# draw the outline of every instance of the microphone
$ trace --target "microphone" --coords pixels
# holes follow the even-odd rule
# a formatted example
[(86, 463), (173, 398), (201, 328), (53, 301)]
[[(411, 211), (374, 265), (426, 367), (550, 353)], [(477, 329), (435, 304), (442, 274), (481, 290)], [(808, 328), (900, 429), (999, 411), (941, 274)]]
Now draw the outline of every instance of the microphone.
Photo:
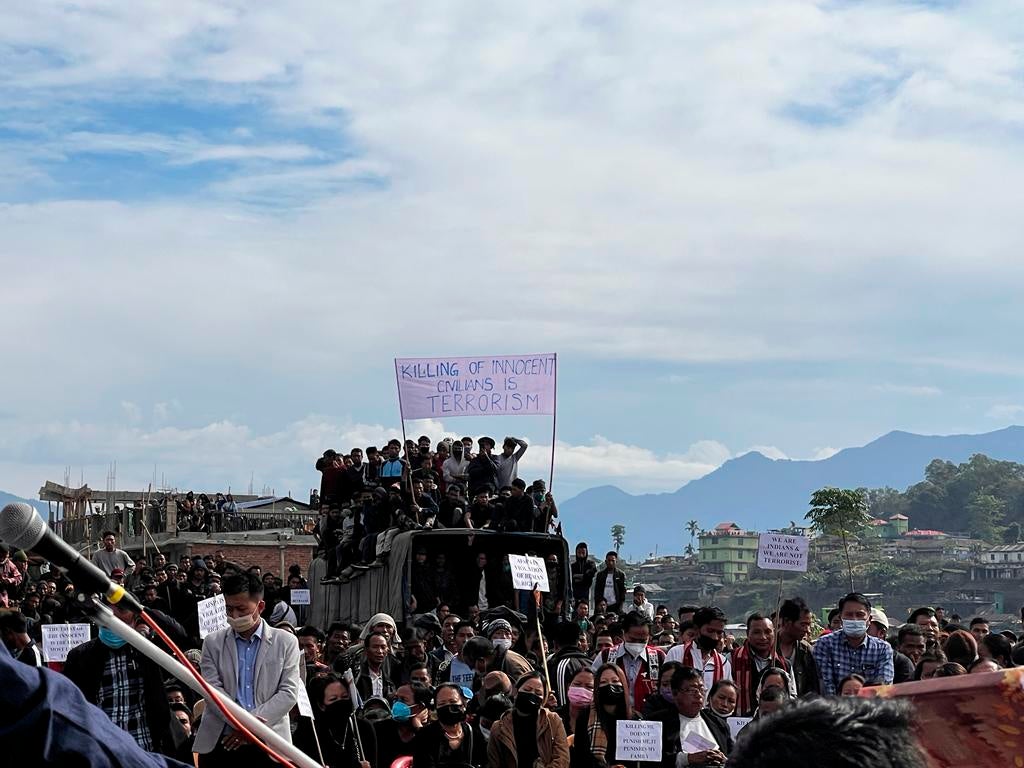
[(99, 568), (61, 539), (45, 522), (33, 507), (24, 503), (17, 502), (6, 505), (0, 513), (0, 539), (22, 550), (30, 550), (46, 558), (66, 571), (77, 589), (89, 593), (100, 593), (106, 595), (109, 602), (141, 613), (143, 608), (133, 595), (122, 586), (115, 583)]

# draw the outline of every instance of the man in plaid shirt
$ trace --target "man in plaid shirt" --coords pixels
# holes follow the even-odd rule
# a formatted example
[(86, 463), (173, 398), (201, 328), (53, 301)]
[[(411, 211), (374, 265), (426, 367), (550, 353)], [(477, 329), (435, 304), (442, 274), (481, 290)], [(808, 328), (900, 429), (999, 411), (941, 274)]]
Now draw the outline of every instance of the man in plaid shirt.
[(818, 670), (821, 694), (828, 696), (837, 695), (840, 681), (852, 674), (858, 674), (866, 680), (868, 685), (892, 684), (894, 675), (893, 649), (886, 641), (866, 635), (872, 604), (862, 593), (850, 593), (839, 601), (838, 605), (844, 628), (821, 637), (813, 647), (813, 657)]
[[(160, 668), (129, 645), (115, 633), (102, 626), (97, 638), (71, 649), (64, 666), (64, 674), (76, 684), (90, 703), (94, 704), (110, 718), (111, 722), (129, 734), (142, 749), (159, 753), (168, 745), (170, 716)], [(111, 609), (119, 619), (134, 627), (135, 617), (133, 611), (113, 604)]]

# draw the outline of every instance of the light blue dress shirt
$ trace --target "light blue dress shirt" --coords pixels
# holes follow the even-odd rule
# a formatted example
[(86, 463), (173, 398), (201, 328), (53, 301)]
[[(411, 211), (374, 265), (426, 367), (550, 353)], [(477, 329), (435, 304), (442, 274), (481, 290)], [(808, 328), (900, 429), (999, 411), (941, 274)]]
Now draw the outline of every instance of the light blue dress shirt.
[(256, 659), (261, 642), (264, 623), (261, 619), (256, 629), (247, 641), (235, 632), (234, 636), (238, 659), (238, 668), (236, 702), (251, 713), (256, 707), (254, 692)]

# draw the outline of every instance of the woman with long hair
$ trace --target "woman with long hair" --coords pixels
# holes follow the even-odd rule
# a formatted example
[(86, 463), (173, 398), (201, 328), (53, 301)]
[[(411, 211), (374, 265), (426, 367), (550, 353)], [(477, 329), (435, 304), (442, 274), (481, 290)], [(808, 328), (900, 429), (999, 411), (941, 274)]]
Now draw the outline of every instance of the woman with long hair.
[(487, 760), (489, 768), (569, 768), (569, 751), (565, 730), (559, 715), (543, 706), (549, 694), (543, 678), (538, 672), (534, 671), (523, 675), (516, 681), (514, 707), (493, 724), (488, 742)]
[(600, 666), (595, 673), (595, 687), (594, 700), (590, 708), (580, 712), (574, 723), (574, 739), (570, 755), (572, 768), (602, 768), (615, 763), (616, 723), (620, 720), (632, 720), (634, 717), (626, 678), (622, 669), (615, 664), (607, 663)]
[(377, 749), (375, 733), (372, 727), (361, 719), (353, 716), (353, 704), (348, 689), (339, 677), (332, 673), (312, 678), (307, 689), (314, 713), (314, 719), (301, 718), (294, 739), (296, 746), (312, 758), (319, 761), (321, 751), (324, 763), (330, 768), (369, 768), (377, 763)]
[(567, 691), (567, 704), (557, 710), (562, 720), (567, 733), (572, 733), (576, 718), (581, 711), (588, 710), (593, 702), (595, 683), (594, 671), (589, 666), (580, 669), (571, 679)]

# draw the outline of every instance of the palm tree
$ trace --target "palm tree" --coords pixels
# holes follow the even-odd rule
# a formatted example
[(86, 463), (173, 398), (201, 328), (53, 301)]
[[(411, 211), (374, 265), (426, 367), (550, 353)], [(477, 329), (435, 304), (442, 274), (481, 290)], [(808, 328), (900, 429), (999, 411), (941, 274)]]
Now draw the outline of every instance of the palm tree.
[(616, 553), (618, 553), (624, 542), (626, 527), (620, 524), (614, 524), (611, 529), (611, 536)]
[(690, 543), (689, 547), (692, 551), (695, 537), (700, 531), (700, 526), (698, 520), (689, 520), (686, 525), (686, 529), (690, 536)]
[(810, 501), (811, 509), (805, 516), (811, 523), (811, 529), (821, 534), (832, 535), (841, 537), (847, 563), (850, 591), (854, 591), (853, 571), (848, 538), (860, 533), (871, 520), (864, 494), (857, 490), (841, 489), (829, 487), (814, 492)]
[(687, 544), (685, 548), (684, 553), (688, 558), (694, 556), (695, 550), (692, 544)]

